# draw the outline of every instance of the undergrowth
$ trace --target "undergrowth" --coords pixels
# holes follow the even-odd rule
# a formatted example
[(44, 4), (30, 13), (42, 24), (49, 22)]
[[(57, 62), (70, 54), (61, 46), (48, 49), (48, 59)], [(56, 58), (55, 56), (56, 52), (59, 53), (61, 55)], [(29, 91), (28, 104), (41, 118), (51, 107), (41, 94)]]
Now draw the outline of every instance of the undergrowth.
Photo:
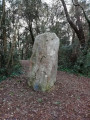
[(59, 57), (58, 66), (58, 70), (63, 71), (67, 71), (65, 72), (71, 73), (82, 76), (89, 77), (90, 79), (90, 49), (86, 50), (79, 50), (78, 56), (77, 53), (75, 57), (75, 54), (72, 54), (72, 46), (71, 48), (69, 47), (62, 47), (60, 48)]
[(90, 73), (89, 75), (80, 73), (75, 70), (75, 69), (63, 68), (58, 67), (58, 71), (62, 71), (65, 72), (76, 75), (86, 77), (90, 78)]
[(21, 73), (22, 75), (22, 67), (20, 63), (19, 63), (15, 65), (11, 68), (8, 68), (8, 70), (5, 68), (1, 68), (0, 71), (0, 82), (8, 78), (8, 77), (19, 76)]

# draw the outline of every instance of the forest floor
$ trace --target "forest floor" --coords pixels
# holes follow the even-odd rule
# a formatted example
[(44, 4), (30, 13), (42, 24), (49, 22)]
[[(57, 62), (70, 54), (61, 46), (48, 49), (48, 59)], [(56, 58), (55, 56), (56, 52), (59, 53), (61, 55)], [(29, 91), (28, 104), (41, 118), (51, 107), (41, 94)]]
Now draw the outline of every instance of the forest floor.
[(90, 120), (90, 78), (82, 77), (80, 77), (75, 75), (60, 71), (58, 71), (57, 77), (57, 81), (52, 91), (46, 92), (36, 92), (29, 88), (27, 84), (27, 74), (29, 67), (29, 61), (22, 60), (24, 61), (21, 61), (23, 68), (24, 73), (22, 75), (15, 77), (9, 78), (6, 80), (1, 82), (0, 85), (0, 120)]

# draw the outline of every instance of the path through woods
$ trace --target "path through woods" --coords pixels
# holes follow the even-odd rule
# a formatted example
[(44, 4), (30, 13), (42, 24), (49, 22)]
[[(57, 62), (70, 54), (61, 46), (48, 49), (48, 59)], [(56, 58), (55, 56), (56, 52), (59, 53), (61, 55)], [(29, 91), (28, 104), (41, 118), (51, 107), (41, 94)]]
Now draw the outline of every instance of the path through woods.
[(29, 61), (25, 60), (21, 61), (21, 65), (22, 63), (24, 73), (21, 75), (17, 77), (9, 78), (7, 80), (0, 83), (0, 120), (90, 120), (90, 78), (80, 77), (64, 72), (59, 71), (57, 75), (57, 82), (56, 82), (54, 87), (51, 91), (44, 93), (40, 92), (36, 92), (29, 88), (27, 84), (27, 74), (29, 67)]

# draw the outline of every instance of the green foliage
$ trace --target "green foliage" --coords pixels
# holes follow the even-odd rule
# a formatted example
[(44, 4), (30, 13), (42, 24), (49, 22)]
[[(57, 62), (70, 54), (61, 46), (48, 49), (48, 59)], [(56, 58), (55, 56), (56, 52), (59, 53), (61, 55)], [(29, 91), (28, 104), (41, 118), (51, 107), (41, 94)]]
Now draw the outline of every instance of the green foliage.
[(38, 101), (40, 103), (44, 102), (43, 101), (42, 98), (39, 98)]
[(1, 68), (0, 71), (0, 83), (3, 79), (4, 80), (8, 77), (18, 76), (18, 75), (22, 74), (22, 68), (20, 64), (20, 63), (17, 64), (13, 66), (13, 67), (8, 69), (8, 70), (5, 68)]
[(71, 66), (71, 63), (70, 58), (72, 51), (72, 47), (70, 46), (62, 46), (61, 48), (60, 46), (59, 53), (58, 66), (59, 66), (58, 69), (64, 69), (68, 68), (68, 70)]
[(5, 72), (6, 74), (7, 69), (6, 71), (6, 68), (1, 68), (0, 71), (0, 82), (5, 79), (7, 78)]
[(15, 94), (12, 92), (10, 92), (9, 95), (12, 96)]
[(55, 105), (58, 105), (62, 102), (59, 101), (54, 102)]
[(8, 77), (4, 76), (0, 76), (0, 82), (6, 79)]
[(81, 74), (88, 76), (90, 76), (90, 51), (86, 52), (88, 53), (86, 54), (83, 53), (84, 52), (83, 50), (82, 54), (80, 54), (80, 55), (77, 60), (77, 61), (74, 66), (74, 71)]
[(12, 77), (13, 76), (17, 76), (21, 74), (22, 74), (21, 65), (20, 64), (16, 64), (12, 69), (13, 72), (9, 75)]
[(59, 57), (58, 70), (66, 71), (67, 72), (71, 73), (78, 74), (90, 77), (90, 50), (85, 50), (87, 49), (83, 50), (80, 50), (79, 48), (78, 53), (78, 54), (75, 60), (75, 58), (74, 59), (75, 61), (73, 63), (72, 57), (73, 47), (71, 46), (62, 46), (64, 47), (60, 47), (59, 53)]

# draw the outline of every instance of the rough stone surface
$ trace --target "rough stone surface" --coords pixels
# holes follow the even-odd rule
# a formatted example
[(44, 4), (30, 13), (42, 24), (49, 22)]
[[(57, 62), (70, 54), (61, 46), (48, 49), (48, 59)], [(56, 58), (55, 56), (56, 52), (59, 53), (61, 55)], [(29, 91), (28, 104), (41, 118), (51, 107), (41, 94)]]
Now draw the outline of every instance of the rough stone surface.
[(36, 37), (35, 42), (33, 48), (32, 55), (30, 61), (30, 67), (28, 75), (29, 78), (28, 83), (29, 86), (33, 87), (34, 90), (38, 91), (38, 90), (42, 91), (46, 91), (50, 89), (54, 84), (56, 80), (57, 69), (58, 57), (59, 42), (59, 38), (57, 37), (55, 33), (48, 33), (50, 32), (42, 34), (41, 34)]

